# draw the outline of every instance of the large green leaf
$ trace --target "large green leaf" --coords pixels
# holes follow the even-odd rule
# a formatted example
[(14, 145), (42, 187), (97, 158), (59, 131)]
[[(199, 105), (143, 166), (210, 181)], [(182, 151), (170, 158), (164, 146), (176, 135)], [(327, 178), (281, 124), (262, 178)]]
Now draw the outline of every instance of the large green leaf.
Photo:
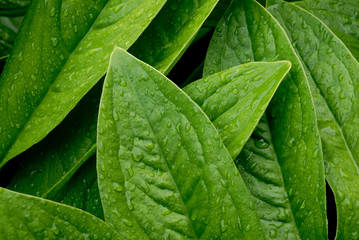
[(29, 240), (44, 239), (106, 239), (124, 239), (106, 223), (89, 214), (78, 209), (35, 197), (17, 193), (1, 188), (0, 189), (0, 239), (25, 239)]
[[(93, 154), (96, 143), (96, 131), (98, 107), (102, 85), (97, 85), (76, 107), (62, 123), (41, 142), (20, 156), (21, 162), (21, 166), (16, 172), (15, 177), (8, 187), (17, 191), (52, 199), (62, 187), (85, 161)], [(162, 24), (155, 28), (150, 27), (152, 34), (159, 35), (163, 40), (156, 44), (158, 49), (168, 43), (166, 39), (168, 35), (172, 34), (171, 38), (176, 40), (178, 44), (177, 53), (186, 48), (193, 36), (192, 34), (183, 35), (183, 32), (191, 32), (200, 27), (208, 14), (204, 14), (204, 10), (209, 10), (214, 4), (213, 2), (201, 3), (202, 5), (198, 7), (194, 1), (188, 6), (196, 6), (192, 11), (192, 16), (197, 19), (189, 19), (183, 12), (189, 7), (185, 5), (178, 5), (178, 11), (173, 12), (172, 17), (176, 19), (181, 19), (182, 25), (175, 25), (176, 31), (174, 32), (165, 25)], [(161, 61), (164, 73), (167, 73), (178, 59), (178, 55), (167, 51), (162, 53), (162, 58), (151, 63), (157, 66)], [(135, 53), (140, 46), (147, 47), (146, 53), (150, 54), (151, 45), (146, 45), (142, 46), (144, 42), (148, 37), (149, 33), (147, 29), (144, 34), (139, 37), (138, 42), (131, 48)], [(155, 21), (162, 19), (168, 15), (168, 9), (173, 2), (177, 4), (177, 0), (169, 0), (168, 2), (158, 15)], [(79, 203), (83, 200), (79, 198)]]
[(305, 1), (296, 2), (297, 5), (309, 11), (322, 20), (346, 45), (356, 58), (359, 61), (359, 17), (358, 13), (359, 5), (359, 0), (307, 0)]
[(197, 81), (189, 85), (183, 89), (203, 110), (216, 127), (225, 145), (233, 159), (237, 157), (242, 148), (247, 141), (258, 122), (262, 116), (277, 88), (290, 69), (291, 63), (285, 62), (265, 63), (250, 63), (242, 65), (231, 71), (226, 71), (220, 74), (211, 75), (211, 76)]
[(265, 239), (253, 204), (241, 178), (217, 131), (210, 121), (197, 105), (183, 92), (159, 72), (148, 65), (134, 58), (122, 49), (116, 48), (113, 53), (105, 82), (100, 105), (98, 128), (98, 168), (100, 192), (106, 221), (110, 223), (127, 238), (134, 239), (193, 238), (198, 239), (218, 238), (231, 239), (235, 238), (256, 239)]
[(318, 119), (318, 124), (323, 144), (323, 150), (326, 167), (326, 177), (335, 195), (338, 216), (337, 239), (344, 239), (359, 238), (358, 226), (359, 220), (359, 143), (358, 139), (359, 133), (359, 64), (346, 47), (323, 22), (305, 10), (295, 5), (279, 1), (269, 9), (285, 28), (292, 41), (295, 42), (295, 48), (305, 66), (315, 103)]
[(176, 0), (168, 1), (159, 14), (154, 20), (135, 44), (131, 47), (129, 51), (143, 61), (149, 64), (161, 72), (167, 74), (184, 52), (196, 35), (202, 25), (218, 2), (218, 0), (201, 0), (197, 1), (189, 0), (180, 1)]
[(108, 1), (104, 0), (98, 1), (93, 0), (64, 2), (59, 0), (46, 1), (34, 0), (31, 4), (21, 29), (14, 49), (6, 64), (0, 80), (0, 150), (1, 166), (9, 160), (41, 140), (57, 125), (62, 121), (78, 102), (96, 83), (104, 74), (109, 61), (110, 54), (116, 44), (124, 48), (129, 48), (155, 16), (166, 0), (136, 0), (130, 1), (112, 0)]
[[(307, 79), (302, 65), (294, 51), (289, 40), (284, 31), (275, 19), (259, 4), (253, 0), (239, 1), (235, 0), (220, 22), (210, 45), (206, 59), (204, 71), (206, 75), (249, 61), (262, 61), (289, 60), (292, 64), (291, 70), (278, 89), (261, 124), (250, 141), (241, 152), (251, 152), (246, 156), (242, 153), (236, 160), (239, 169), (245, 170), (241, 172), (246, 184), (251, 193), (267, 234), (270, 238), (287, 239), (325, 239), (327, 235), (324, 174), (320, 139), (316, 123), (316, 116)], [(257, 148), (252, 150), (251, 143)], [(261, 137), (256, 136), (259, 131)]]
[(85, 161), (95, 153), (96, 145), (96, 131), (99, 101), (101, 94), (101, 88), (104, 81), (100, 81), (80, 102), (58, 127), (53, 130), (45, 139), (17, 157), (15, 158), (20, 164), (11, 181), (7, 188), (20, 192), (46, 198), (51, 199), (59, 192)]

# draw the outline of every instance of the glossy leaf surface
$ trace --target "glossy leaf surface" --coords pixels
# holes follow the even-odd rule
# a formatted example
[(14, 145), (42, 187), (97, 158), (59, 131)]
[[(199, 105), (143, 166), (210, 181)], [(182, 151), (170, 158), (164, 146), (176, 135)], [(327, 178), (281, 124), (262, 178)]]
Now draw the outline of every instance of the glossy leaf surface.
[(99, 100), (101, 95), (101, 87), (104, 81), (100, 81), (80, 102), (58, 127), (53, 130), (45, 139), (14, 159), (20, 162), (18, 169), (7, 188), (24, 193), (41, 197), (52, 199), (59, 192), (85, 161), (95, 153), (96, 147), (96, 132)]
[[(100, 95), (101, 85), (97, 84), (84, 98), (61, 124), (41, 142), (20, 156), (21, 166), (16, 173), (14, 178), (8, 187), (11, 189), (33, 195), (40, 196), (52, 199), (52, 198), (88, 158), (94, 154), (94, 148), (96, 145), (96, 139), (97, 113)], [(178, 31), (174, 31), (162, 24), (157, 29), (149, 28), (152, 34), (160, 33), (161, 41), (158, 43), (154, 43), (158, 49), (163, 48), (167, 43), (167, 35), (171, 35), (171, 38), (176, 40), (178, 44), (177, 52), (179, 52), (189, 44), (193, 35), (183, 35), (182, 32), (190, 32), (200, 27), (207, 15), (203, 14), (204, 10), (209, 8), (213, 3), (203, 3), (201, 7), (192, 2), (191, 4), (183, 5), (178, 5), (177, 11), (170, 10), (174, 19), (183, 18), (184, 24), (176, 26)], [(175, 54), (170, 54), (168, 51), (162, 54), (162, 58), (152, 64), (157, 66), (162, 61), (163, 70), (168, 72), (179, 57)], [(177, 0), (169, 0), (164, 9), (162, 9), (156, 19), (168, 15), (169, 8), (173, 3), (177, 4)], [(136, 43), (130, 50), (134, 51), (145, 42), (143, 40), (148, 38), (149, 31), (147, 29), (144, 34), (138, 39), (139, 43)], [(192, 16), (196, 17), (196, 20), (188, 19), (183, 13), (189, 6), (197, 6), (192, 11)], [(142, 46), (147, 49), (145, 54), (150, 54), (151, 45), (146, 45)], [(51, 158), (51, 162), (46, 160)], [(81, 198), (77, 202), (82, 202)]]
[(197, 1), (189, 0), (185, 0), (180, 2), (177, 0), (168, 0), (162, 10), (129, 51), (138, 58), (147, 63), (166, 75), (182, 55), (196, 35), (204, 22), (218, 2), (218, 0), (201, 0)]
[(296, 2), (295, 4), (309, 11), (322, 20), (346, 45), (354, 56), (359, 60), (359, 16), (358, 18), (359, 1), (355, 0), (350, 1), (344, 0), (308, 0), (304, 1)]
[(318, 119), (318, 124), (323, 144), (323, 150), (326, 167), (326, 177), (335, 195), (338, 216), (337, 239), (359, 238), (358, 226), (359, 220), (359, 173), (358, 169), (359, 159), (359, 99), (358, 95), (359, 85), (359, 64), (342, 42), (317, 18), (305, 10), (292, 4), (279, 2), (269, 8), (285, 28), (292, 41), (296, 43), (295, 48), (301, 58), (306, 70), (314, 98)]
[(257, 130), (265, 136), (257, 138), (254, 134), (250, 142), (255, 143), (258, 148), (252, 151), (250, 145), (246, 145), (242, 151), (251, 150), (249, 156), (240, 155), (236, 162), (240, 164), (250, 165), (250, 169), (246, 173), (249, 177), (242, 173), (243, 178), (252, 195), (268, 237), (282, 239), (295, 239), (299, 237), (303, 239), (325, 239), (327, 235), (325, 197), (325, 186), (321, 147), (314, 108), (308, 83), (304, 70), (290, 43), (284, 31), (278, 23), (261, 5), (254, 1), (248, 0), (246, 1), (234, 1), (220, 22), (210, 45), (205, 63), (204, 74), (208, 75), (239, 64), (251, 61), (266, 61), (289, 60), (292, 64), (291, 70), (280, 86), (275, 94), (267, 112), (268, 121), (264, 118), (261, 123), (267, 125)]
[(1, 224), (0, 229), (0, 239), (27, 239), (31, 240), (40, 239), (65, 239), (71, 237), (75, 239), (122, 239), (119, 234), (114, 231), (111, 227), (104, 222), (89, 214), (80, 210), (74, 208), (35, 197), (17, 193), (1, 188), (0, 189), (0, 220)]
[(291, 63), (289, 62), (261, 63), (250, 63), (241, 65), (230, 70), (209, 76), (199, 80), (189, 85), (183, 89), (203, 110), (216, 127), (225, 145), (233, 159), (237, 157), (243, 146), (247, 141), (258, 122), (262, 116), (277, 88), (290, 69)]
[(1, 166), (13, 157), (22, 152), (45, 137), (54, 127), (60, 123), (79, 101), (96, 83), (105, 74), (110, 54), (115, 45), (128, 49), (148, 25), (164, 4), (166, 0), (141, 0), (129, 1), (109, 0), (96, 1), (90, 0), (77, 2), (47, 1), (33, 0), (25, 19), (13, 52), (9, 58), (0, 79), (0, 143), (0, 150)]
[(113, 53), (110, 65), (105, 82), (100, 107), (98, 129), (98, 166), (100, 192), (106, 220), (125, 236), (132, 239), (193, 238), (197, 239), (220, 238), (233, 238), (264, 239), (263, 233), (251, 199), (238, 172), (212, 123), (201, 110), (189, 97), (158, 71), (134, 58), (122, 49), (116, 48)]

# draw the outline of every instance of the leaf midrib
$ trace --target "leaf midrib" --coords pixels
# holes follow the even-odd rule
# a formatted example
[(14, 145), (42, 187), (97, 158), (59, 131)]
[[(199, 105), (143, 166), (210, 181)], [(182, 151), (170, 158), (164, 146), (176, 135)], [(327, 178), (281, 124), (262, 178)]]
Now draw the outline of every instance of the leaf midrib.
[[(106, 8), (111, 0), (107, 0), (107, 2), (100, 12), (94, 20), (86, 34), (83, 37), (78, 43), (71, 53), (69, 55), (64, 63), (62, 68), (61, 69), (56, 75), (56, 76), (49, 87), (47, 91), (42, 96), (41, 100), (33, 110), (29, 116), (24, 124), (22, 125), (13, 141), (8, 146), (8, 147), (4, 153), (4, 157), (2, 163), (0, 164), (0, 168), (9, 160), (14, 157), (21, 153), (18, 153), (14, 156), (8, 156), (9, 152), (12, 148), (18, 139), (18, 136), (22, 133), (24, 129), (31, 120), (32, 119), (34, 114), (38, 108), (43, 102), (44, 100), (51, 90), (51, 89), (58, 78), (64, 67), (68, 62), (68, 61), (82, 42), (83, 42), (86, 37), (91, 31), (97, 20)], [(59, 12), (58, 17), (60, 20), (60, 14)], [(61, 2), (60, 10), (61, 12), (61, 8), (62, 4)], [(41, 64), (43, 64), (43, 61), (41, 61)], [(34, 15), (33, 13), (32, 18), (32, 20)], [(43, 48), (41, 48), (42, 52)], [(33, 7), (36, 9), (38, 8)]]
[[(358, 164), (353, 155), (352, 150), (347, 144), (348, 140), (347, 140), (339, 123), (339, 121), (334, 113), (333, 109), (331, 108), (326, 100), (322, 91), (319, 87), (317, 83), (314, 79), (312, 72), (307, 69), (309, 69), (307, 63), (302, 59), (301, 54), (297, 54), (299, 59), (304, 64), (302, 64), (305, 69), (310, 75), (312, 82), (314, 83), (316, 87), (319, 91), (322, 102), (324, 102), (326, 107), (329, 109), (329, 113), (337, 127), (342, 138), (349, 155), (351, 159), (356, 167), (357, 173), (359, 173), (359, 168)], [(327, 25), (310, 12), (294, 4), (289, 4), (309, 14), (314, 18), (320, 22), (334, 37), (341, 42), (347, 51), (347, 49), (345, 46), (341, 41), (327, 26)], [(354, 60), (356, 59), (352, 56)], [(296, 53), (297, 51), (295, 47)]]
[[(133, 92), (135, 97), (137, 101), (140, 105), (145, 116), (148, 124), (152, 133), (155, 137), (157, 145), (159, 147), (161, 158), (165, 161), (167, 170), (170, 174), (171, 178), (180, 197), (181, 201), (185, 207), (185, 215), (191, 224), (191, 227), (195, 235), (195, 239), (199, 239), (196, 232), (190, 217), (189, 216), (188, 210), (186, 204), (185, 204), (182, 196), (180, 193), (177, 182), (175, 181), (172, 173), (165, 158), (161, 147), (160, 146), (157, 136), (154, 132), (153, 127), (146, 112), (144, 107), (137, 93), (134, 89), (133, 83), (131, 79), (130, 81), (127, 82), (130, 82), (132, 92)], [(145, 72), (148, 78), (150, 78), (150, 77), (146, 70)], [(159, 88), (159, 90), (165, 98), (167, 98), (166, 97)], [(157, 84), (157, 83), (153, 81), (152, 81), (156, 86)], [(148, 236), (147, 232), (145, 230), (146, 235)], [(136, 220), (137, 222), (137, 218), (134, 216)], [(168, 98), (169, 102), (173, 102), (169, 100)], [(139, 224), (141, 227), (143, 229), (141, 225)]]

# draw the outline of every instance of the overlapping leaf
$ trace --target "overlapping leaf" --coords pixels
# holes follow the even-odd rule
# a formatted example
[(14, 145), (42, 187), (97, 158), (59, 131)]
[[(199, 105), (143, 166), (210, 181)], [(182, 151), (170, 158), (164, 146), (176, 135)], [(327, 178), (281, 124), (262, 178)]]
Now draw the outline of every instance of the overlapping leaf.
[(251, 63), (242, 65), (231, 71), (225, 71), (220, 74), (215, 74), (195, 82), (189, 85), (183, 89), (203, 110), (216, 127), (226, 147), (233, 159), (237, 157), (242, 148), (247, 141), (262, 115), (267, 107), (269, 102), (279, 85), (290, 69), (290, 62), (285, 62), (265, 63)]
[(323, 150), (326, 167), (326, 177), (335, 195), (338, 216), (337, 239), (359, 238), (358, 225), (359, 219), (359, 172), (358, 168), (359, 160), (359, 99), (358, 95), (359, 85), (359, 64), (342, 42), (331, 32), (327, 26), (313, 15), (296, 5), (278, 1), (268, 8), (285, 28), (291, 39), (295, 44), (295, 48), (305, 67), (314, 99), (317, 113), (319, 129), (323, 144)]
[[(97, 115), (100, 93), (102, 85), (97, 85), (80, 103), (59, 126), (40, 143), (25, 153), (20, 156), (22, 165), (16, 173), (14, 178), (9, 186), (10, 189), (30, 194), (49, 198), (51, 199), (87, 159), (94, 154), (94, 149), (96, 145), (96, 137)], [(179, 55), (190, 43), (195, 33), (206, 18), (211, 8), (215, 5), (215, 1), (201, 3), (200, 6), (193, 1), (177, 5), (177, 11), (173, 11), (171, 8), (173, 4), (177, 4), (177, 0), (169, 0), (156, 18), (155, 23), (168, 16), (168, 10), (172, 13), (170, 21), (173, 28), (170, 29), (164, 24), (159, 25), (155, 28), (150, 26), (140, 37), (135, 45), (130, 50), (134, 52), (140, 52), (141, 48), (146, 54), (150, 54), (151, 50), (154, 45), (148, 45), (146, 41), (151, 33), (160, 36), (161, 42), (153, 42), (159, 52), (168, 42), (168, 35), (177, 43), (177, 47), (171, 47), (172, 51), (166, 51), (161, 53), (161, 58), (154, 58), (142, 56), (147, 59), (153, 61), (152, 64), (158, 66), (161, 62), (163, 73), (167, 73), (178, 59)], [(187, 9), (191, 9), (191, 17), (189, 20), (186, 13)], [(178, 20), (178, 24), (173, 22)], [(33, 183), (29, 187), (29, 182)]]
[(149, 64), (161, 72), (167, 74), (184, 52), (196, 35), (202, 25), (217, 4), (218, 0), (201, 0), (197, 1), (189, 0), (185, 0), (180, 2), (177, 0), (173, 0), (167, 2), (160, 13), (150, 25), (136, 43), (131, 47), (129, 51), (143, 61)]
[(96, 167), (96, 156), (94, 155), (84, 164), (81, 167), (76, 173), (58, 193), (53, 198), (53, 200), (64, 204), (76, 207), (92, 214), (101, 219), (104, 219), (103, 212), (98, 187)]
[(359, 1), (355, 0), (351, 1), (343, 0), (307, 0), (303, 1), (295, 2), (295, 4), (309, 11), (322, 20), (346, 45), (358, 61), (359, 58), (359, 17), (358, 13), (359, 5)]
[(112, 224), (125, 236), (132, 239), (193, 238), (197, 239), (220, 238), (234, 238), (263, 239), (264, 235), (252, 202), (238, 172), (222, 142), (217, 131), (206, 116), (194, 102), (170, 81), (153, 68), (137, 60), (121, 49), (115, 49), (112, 55), (111, 63), (106, 78), (100, 106), (98, 129), (98, 168), (100, 192), (106, 221)]
[(106, 223), (87, 213), (74, 208), (42, 199), (17, 193), (1, 188), (0, 189), (0, 223), (0, 239), (7, 239), (67, 239), (70, 237), (76, 239), (124, 239)]
[(325, 187), (321, 148), (314, 109), (310, 91), (303, 67), (295, 53), (285, 33), (276, 20), (259, 4), (251, 0), (233, 2), (219, 24), (209, 48), (204, 71), (206, 75), (243, 63), (254, 60), (261, 61), (288, 60), (292, 62), (292, 68), (287, 77), (278, 89), (269, 107), (268, 113), (263, 119), (260, 126), (252, 138), (242, 151), (248, 155), (241, 154), (236, 161), (244, 179), (252, 195), (266, 231), (270, 238), (286, 239), (298, 238), (323, 239), (327, 236), (325, 200)]
[(96, 83), (105, 73), (111, 51), (115, 45), (128, 49), (148, 25), (164, 4), (166, 0), (139, 0), (131, 1), (107, 0), (97, 1), (89, 0), (80, 2), (46, 1), (34, 0), (31, 4), (12, 54), (9, 58), (0, 79), (0, 150), (1, 166), (5, 164), (8, 160), (22, 152), (45, 137), (55, 126), (59, 124), (78, 102)]

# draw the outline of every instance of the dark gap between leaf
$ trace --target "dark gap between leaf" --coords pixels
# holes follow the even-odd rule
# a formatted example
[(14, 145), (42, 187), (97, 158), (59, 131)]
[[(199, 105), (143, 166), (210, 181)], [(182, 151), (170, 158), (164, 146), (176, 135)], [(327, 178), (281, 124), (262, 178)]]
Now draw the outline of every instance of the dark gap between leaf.
[(337, 219), (337, 212), (334, 195), (327, 181), (326, 182), (326, 192), (327, 204), (327, 208), (328, 228), (328, 239), (330, 240), (334, 240), (336, 235)]
[(169, 80), (170, 79), (179, 86), (181, 85), (202, 62), (206, 55), (208, 46), (213, 34), (214, 30), (212, 30), (199, 40), (190, 46), (186, 51), (181, 58), (168, 75)]

